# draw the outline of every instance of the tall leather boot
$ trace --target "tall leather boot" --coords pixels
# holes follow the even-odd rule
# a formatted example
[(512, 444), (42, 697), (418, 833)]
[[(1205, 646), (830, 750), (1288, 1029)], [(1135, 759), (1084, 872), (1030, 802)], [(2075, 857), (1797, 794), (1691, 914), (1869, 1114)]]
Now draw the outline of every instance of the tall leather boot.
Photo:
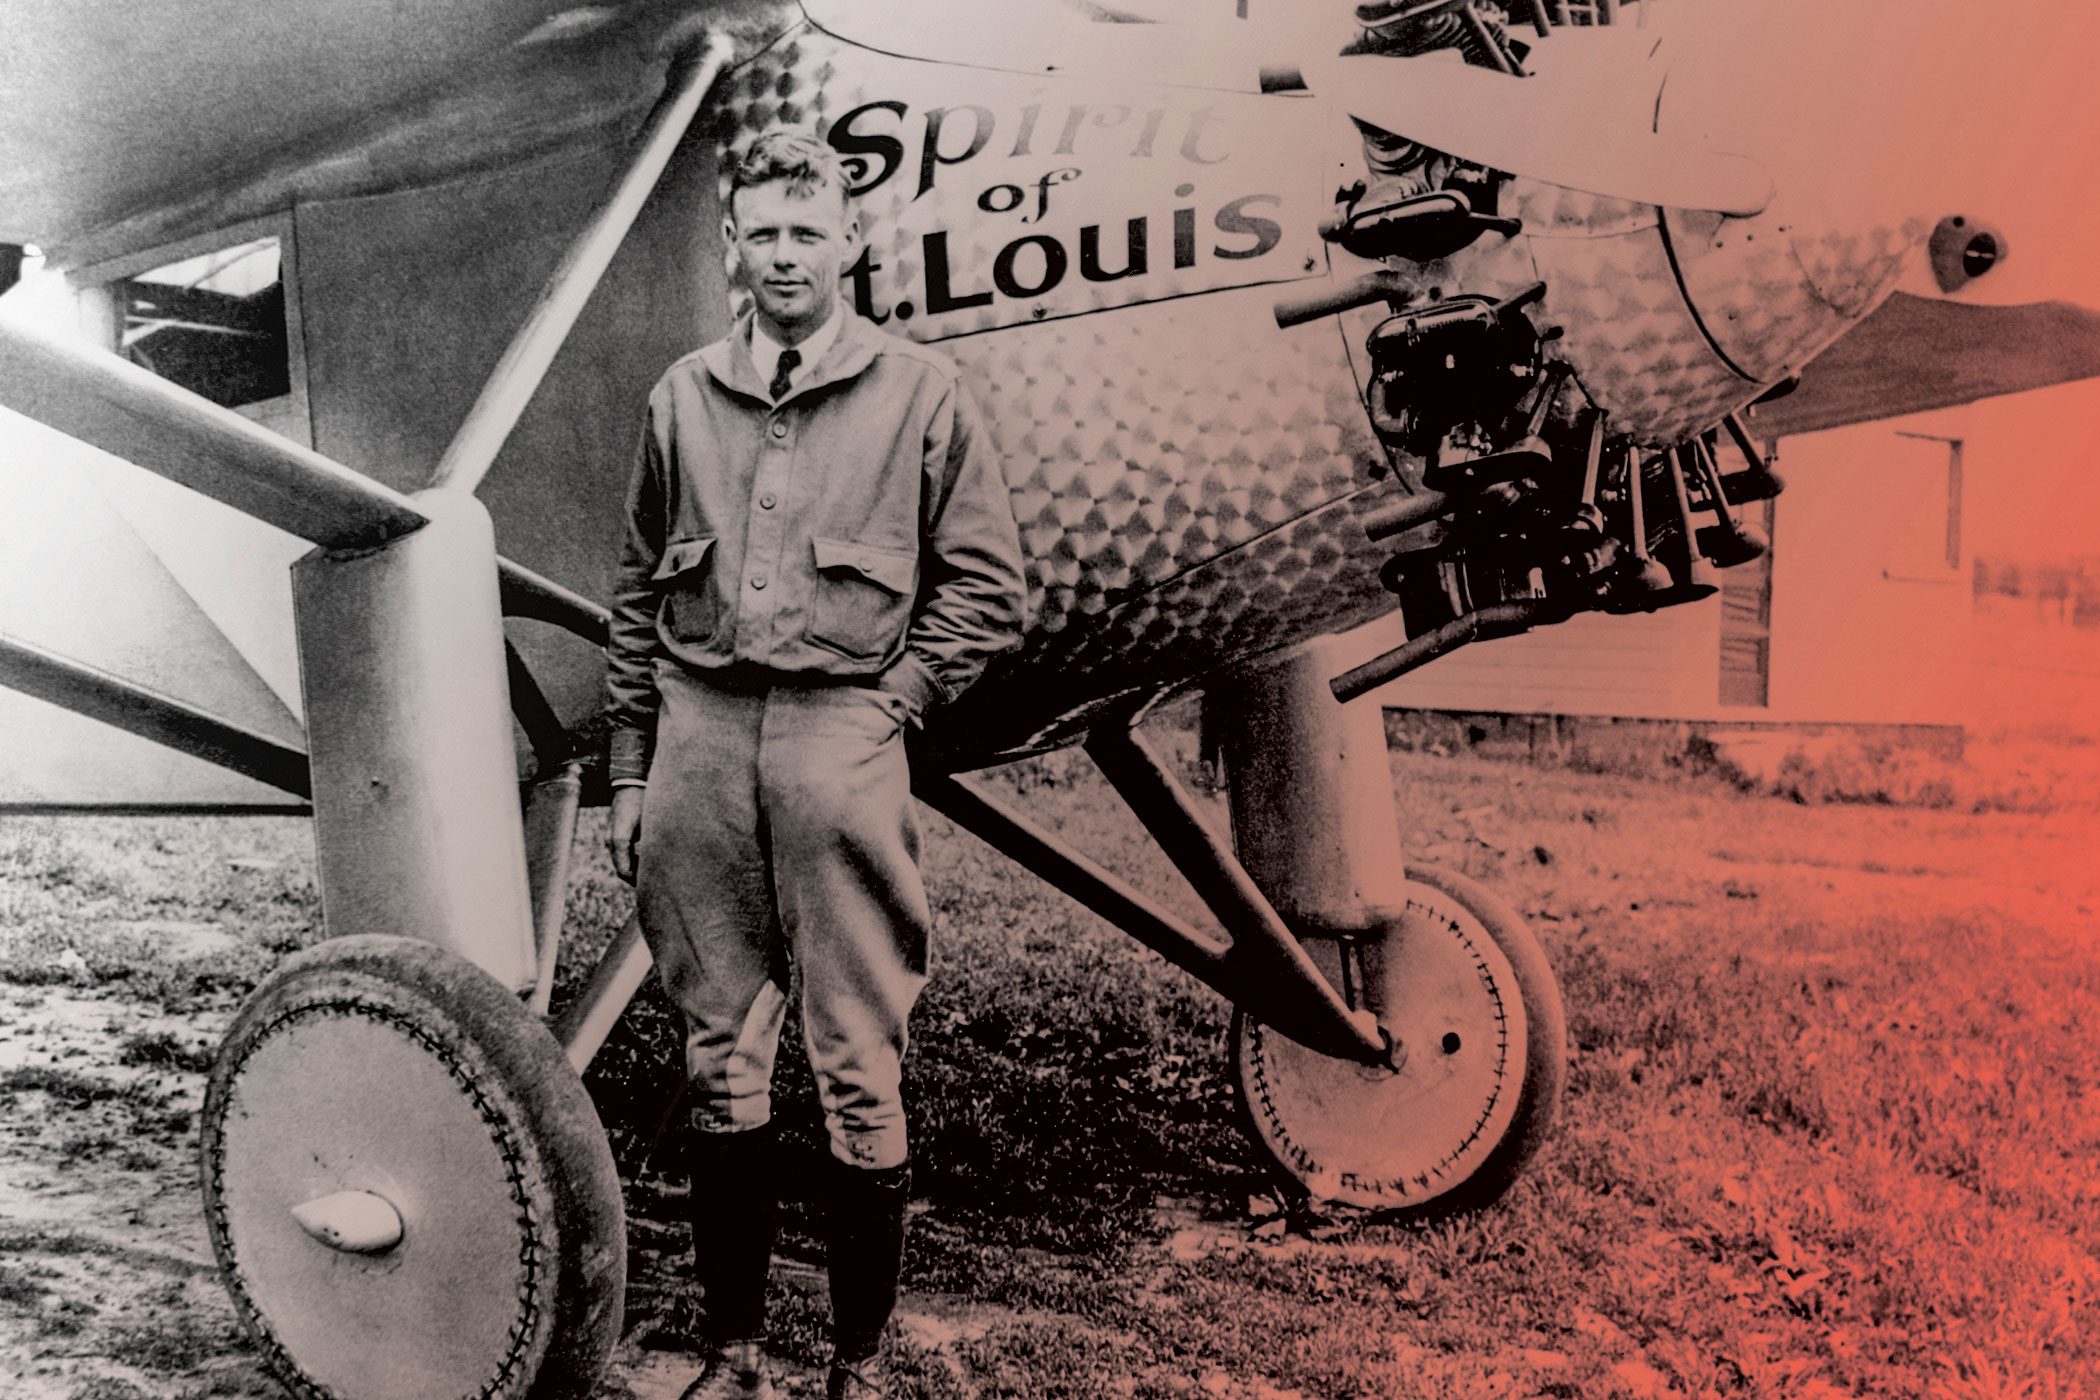
[(735, 1133), (694, 1132), (689, 1213), (695, 1248), (695, 1277), (703, 1289), (707, 1339), (718, 1351), (734, 1343), (757, 1339), (763, 1332), (765, 1292), (778, 1215), (778, 1131), (771, 1124)]
[(858, 1399), (883, 1395), (886, 1389), (880, 1357), (882, 1335), (894, 1309), (902, 1263), (906, 1207), (910, 1192), (910, 1164), (874, 1170), (851, 1166), (832, 1157), (825, 1160), (826, 1244), (832, 1311), (833, 1364), (828, 1393)]

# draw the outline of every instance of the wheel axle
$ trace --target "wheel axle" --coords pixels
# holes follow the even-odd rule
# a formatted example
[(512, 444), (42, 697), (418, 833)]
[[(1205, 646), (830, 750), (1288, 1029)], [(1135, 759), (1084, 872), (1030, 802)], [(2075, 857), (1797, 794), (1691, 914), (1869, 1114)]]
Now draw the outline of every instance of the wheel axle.
[(376, 1194), (364, 1191), (338, 1191), (291, 1208), (292, 1216), (312, 1239), (340, 1252), (373, 1256), (388, 1252), (400, 1243), (404, 1233), (401, 1215), (391, 1202)]

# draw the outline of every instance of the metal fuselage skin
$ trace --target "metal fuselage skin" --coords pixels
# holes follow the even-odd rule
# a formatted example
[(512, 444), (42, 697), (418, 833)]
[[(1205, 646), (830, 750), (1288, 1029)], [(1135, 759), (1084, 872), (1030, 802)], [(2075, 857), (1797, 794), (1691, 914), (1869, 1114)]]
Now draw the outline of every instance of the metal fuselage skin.
[[(1346, 116), (1318, 98), (1048, 79), (892, 58), (798, 26), (738, 70), (719, 97), (722, 165), (773, 124), (813, 122), (847, 158), (856, 180), (869, 247), (846, 279), (851, 304), (889, 331), (940, 344), (982, 399), (1006, 459), (1029, 569), (1032, 620), (1026, 643), (962, 701), (948, 746), (958, 767), (1076, 736), (1099, 710), (1184, 686), (1235, 662), (1368, 621), (1393, 607), (1360, 522), (1365, 505), (1396, 486), (1360, 403), (1365, 335), (1384, 312), (1366, 310), (1281, 332), (1270, 313), (1288, 283), (1369, 269), (1316, 236), (1338, 187), (1363, 176), (1360, 141)], [(1659, 209), (1516, 178), (1503, 184), (1501, 209), (1524, 226), (1428, 265), (1395, 263), (1421, 302), (1464, 292), (1501, 297), (1539, 280), (1548, 292), (1530, 312), (1589, 403), (1609, 413), (1613, 432), (1662, 447), (1704, 430), (1798, 368), (1885, 297), (1923, 226), (1831, 230), (1795, 219), (1782, 196), (1751, 219)]]

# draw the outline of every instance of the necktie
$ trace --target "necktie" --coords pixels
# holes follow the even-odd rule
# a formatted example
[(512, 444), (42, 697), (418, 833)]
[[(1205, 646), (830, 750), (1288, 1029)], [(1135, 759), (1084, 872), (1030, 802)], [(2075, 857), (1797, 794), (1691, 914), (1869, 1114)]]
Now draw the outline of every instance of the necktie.
[(795, 348), (781, 350), (774, 375), (769, 386), (770, 397), (777, 403), (785, 396), (789, 388), (792, 375), (801, 362), (801, 354)]

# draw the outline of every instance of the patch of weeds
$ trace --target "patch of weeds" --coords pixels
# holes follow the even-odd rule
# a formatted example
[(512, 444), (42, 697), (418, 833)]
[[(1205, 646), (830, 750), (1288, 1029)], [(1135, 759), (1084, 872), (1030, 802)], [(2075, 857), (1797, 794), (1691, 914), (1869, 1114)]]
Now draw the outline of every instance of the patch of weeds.
[(104, 1132), (73, 1133), (61, 1141), (56, 1160), (58, 1167), (67, 1168), (104, 1159), (116, 1151), (119, 1145), (116, 1139)]
[(118, 1063), (126, 1066), (168, 1069), (200, 1074), (209, 1073), (215, 1062), (215, 1053), (210, 1047), (186, 1044), (170, 1031), (135, 1032), (125, 1037), (119, 1046)]
[(36, 1253), (54, 1256), (70, 1256), (107, 1253), (107, 1249), (101, 1242), (76, 1232), (29, 1225), (15, 1226), (0, 1225), (0, 1254), (17, 1253)]
[(188, 1290), (184, 1281), (180, 1279), (173, 1279), (140, 1295), (139, 1301), (148, 1308), (181, 1308), (187, 1303)]
[(221, 1371), (211, 1382), (186, 1387), (170, 1396), (168, 1400), (280, 1400), (285, 1393), (282, 1387), (250, 1362), (238, 1371)]
[(90, 1381), (72, 1393), (70, 1400), (154, 1400), (150, 1394), (125, 1379), (113, 1377), (100, 1377)]
[(140, 1135), (162, 1142), (184, 1137), (192, 1130), (193, 1116), (189, 1110), (168, 1107), (166, 1099), (144, 1100), (131, 1105), (133, 1126)]
[(1752, 1119), (1773, 1127), (1801, 1131), (1814, 1140), (1827, 1136), (1831, 1127), (1830, 1115), (1824, 1107), (1814, 1085), (1803, 1076), (1794, 1076), (1792, 1082), (1769, 1082), (1755, 1085), (1741, 1102), (1742, 1112)]
[(95, 1311), (91, 1305), (79, 1299), (62, 1298), (43, 1310), (37, 1317), (38, 1335), (50, 1337), (69, 1337), (78, 1335), (95, 1315)]
[[(20, 1066), (0, 1073), (0, 1104), (29, 1093), (42, 1094), (53, 1107), (73, 1113), (90, 1112), (104, 1106), (115, 1106), (127, 1119), (122, 1132), (164, 1143), (189, 1133), (193, 1117), (189, 1110), (171, 1107), (171, 1097), (153, 1083), (142, 1081), (122, 1084), (66, 1068), (47, 1066)], [(100, 1160), (121, 1146), (112, 1134), (120, 1130), (107, 1127), (100, 1131), (78, 1131), (61, 1143), (61, 1164)]]
[(319, 941), (317, 930), (308, 926), (292, 924), (279, 924), (260, 930), (257, 935), (257, 944), (272, 954), (282, 957), (301, 951)]
[(996, 1231), (998, 1220), (962, 1221), (952, 1212), (937, 1207), (917, 1218), (908, 1237), (905, 1277), (910, 1288), (929, 1292), (958, 1294), (1007, 1307), (1088, 1316), (1101, 1314), (1115, 1306), (1120, 1282), (1106, 1271), (1112, 1260), (1075, 1256), (1064, 1256), (987, 1241), (987, 1226)]
[(1956, 805), (1956, 778), (1947, 762), (1934, 756), (1882, 744), (1852, 743), (1835, 745), (1815, 757), (1799, 749), (1784, 755), (1769, 786), (1775, 795), (1805, 804), (1842, 802), (1945, 809)]
[(58, 1107), (77, 1110), (118, 1097), (125, 1091), (113, 1082), (70, 1069), (48, 1066), (19, 1066), (0, 1072), (0, 1095), (20, 1093), (42, 1093)]
[(6, 939), (0, 942), (0, 980), (20, 986), (86, 986), (94, 981), (92, 970), (74, 948), (70, 935), (56, 921), (16, 923), (8, 929)]
[(37, 872), (33, 877), (36, 887), (82, 901), (111, 898), (125, 893), (123, 886), (103, 872), (93, 867), (76, 853), (68, 850), (61, 857)]
[(36, 1280), (29, 1269), (23, 1266), (0, 1262), (0, 1305), (12, 1304), (19, 1306), (34, 1304), (48, 1292), (44, 1285)]
[(184, 1375), (213, 1357), (237, 1347), (237, 1340), (221, 1329), (143, 1324), (122, 1324), (112, 1330), (106, 1342), (105, 1355), (111, 1360), (156, 1374)]
[(277, 961), (277, 955), (257, 945), (243, 944), (197, 957), (174, 960), (163, 946), (150, 937), (133, 933), (118, 933), (83, 942), (80, 950), (96, 983), (122, 981), (127, 998), (145, 1001), (172, 1015), (190, 1015), (203, 1008), (231, 1004), (246, 996)]

